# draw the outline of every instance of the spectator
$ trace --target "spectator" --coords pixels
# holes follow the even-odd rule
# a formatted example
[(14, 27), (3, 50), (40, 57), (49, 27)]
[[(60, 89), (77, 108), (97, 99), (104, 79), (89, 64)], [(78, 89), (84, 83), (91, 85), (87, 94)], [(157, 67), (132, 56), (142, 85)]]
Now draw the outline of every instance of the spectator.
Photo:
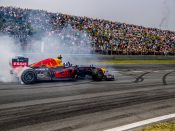
[(49, 35), (47, 36), (56, 36), (63, 41), (63, 44), (71, 46), (76, 44), (79, 49), (83, 47), (86, 52), (86, 48), (91, 44), (93, 52), (107, 54), (116, 54), (120, 55), (124, 54), (131, 55), (175, 55), (175, 32), (156, 29), (157, 28), (147, 28), (140, 26), (126, 24), (124, 23), (114, 22), (83, 17), (72, 16), (58, 13), (50, 13), (46, 11), (40, 10), (23, 9), (19, 8), (7, 7), (0, 7), (0, 33), (7, 34), (12, 36), (19, 41), (24, 45), (30, 43), (33, 38), (37, 39), (41, 39), (44, 33)]

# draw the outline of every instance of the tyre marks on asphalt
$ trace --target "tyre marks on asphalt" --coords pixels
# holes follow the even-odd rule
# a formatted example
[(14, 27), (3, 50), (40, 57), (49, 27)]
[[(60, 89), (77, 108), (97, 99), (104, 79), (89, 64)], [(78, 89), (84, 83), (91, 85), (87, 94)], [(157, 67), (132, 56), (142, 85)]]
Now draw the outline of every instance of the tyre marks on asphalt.
[(143, 77), (151, 72), (146, 72), (142, 74), (138, 77), (136, 79), (134, 82), (135, 83), (139, 83), (144, 81), (144, 78)]
[[(55, 131), (60, 131), (64, 130), (68, 131), (66, 129), (83, 131), (84, 130), (101, 130), (107, 127), (104, 126), (104, 127), (100, 129), (100, 125), (104, 125), (107, 123), (111, 123), (112, 121), (116, 121), (125, 119), (125, 122), (129, 118), (135, 116), (133, 117), (138, 117), (139, 114), (139, 118), (146, 112), (154, 111), (155, 109), (160, 108), (161, 110), (162, 105), (166, 105), (169, 107), (171, 107), (166, 104), (168, 102), (166, 101), (160, 101), (161, 104), (157, 103), (156, 104), (152, 103), (150, 107), (150, 103), (148, 103), (146, 107), (142, 109), (140, 109), (143, 105), (136, 105), (124, 108), (108, 110), (106, 111), (98, 112), (87, 114), (82, 115), (80, 116), (76, 116), (72, 118), (69, 118), (62, 120), (51, 121), (46, 124), (43, 125), (42, 123), (37, 125), (24, 127), (20, 128), (17, 128), (16, 131), (23, 130), (29, 130), (27, 129), (34, 130), (41, 130), (41, 131), (45, 129)], [(129, 110), (134, 108), (138, 110), (133, 110), (131, 111)], [(129, 121), (131, 122), (127, 122), (125, 123), (130, 123), (134, 121)], [(52, 129), (48, 128), (48, 124), (51, 128)], [(94, 128), (91, 127), (96, 127), (96, 129)], [(171, 102), (172, 100), (174, 104), (174, 102), (172, 99)], [(145, 107), (145, 102), (144, 104)], [(59, 122), (59, 127), (58, 125)], [(139, 110), (138, 109), (139, 106)], [(115, 124), (114, 126), (116, 126)], [(113, 127), (112, 125), (111, 127)], [(99, 116), (101, 117), (98, 117)], [(65, 123), (67, 124), (64, 124)]]
[[(56, 82), (38, 83), (36, 84), (31, 86), (25, 85), (20, 85), (16, 84), (15, 82), (17, 88), (11, 87), (8, 88), (7, 86), (12, 86), (12, 84), (14, 85), (14, 83), (11, 83), (13, 84), (7, 83), (8, 84), (0, 83), (0, 84), (5, 87), (4, 88), (0, 88), (0, 90), (21, 90), (21, 88), (23, 89), (27, 89), (31, 88), (29, 89), (42, 88), (50, 88), (61, 87), (66, 86), (66, 87), (74, 85), (80, 85), (92, 83), (94, 81), (88, 80), (84, 81), (74, 82), (69, 82), (69, 81), (63, 84), (62, 83), (64, 82)], [(148, 75), (146, 74), (154, 73), (158, 73), (161, 71), (149, 71), (151, 72), (138, 71), (132, 70), (134, 71), (130, 71), (133, 73), (125, 73), (121, 71), (116, 71), (119, 72), (124, 76), (130, 76), (134, 78), (132, 79), (135, 79), (133, 83), (140, 83), (144, 81), (144, 76)], [(168, 76), (173, 73), (175, 72), (175, 71), (167, 70), (165, 71), (172, 71), (167, 73), (163, 76), (162, 81), (163, 81), (163, 85), (168, 85), (167, 80), (167, 76)], [(141, 72), (145, 72), (139, 76), (136, 76), (138, 75), (134, 73), (143, 73)], [(18, 87), (19, 86), (19, 89)]]
[[(76, 89), (77, 93), (76, 92), (72, 95), (82, 94), (86, 94), (86, 93), (90, 94), (99, 92), (103, 92), (117, 90), (124, 90), (143, 87), (143, 88), (150, 87), (148, 91), (138, 91), (123, 93), (116, 95), (105, 95), (100, 97), (96, 97), (87, 99), (83, 99), (67, 101), (52, 103), (30, 106), (28, 106), (20, 108), (14, 108), (6, 110), (0, 110), (1, 118), (4, 117), (4, 118), (5, 119), (0, 121), (0, 125), (1, 129), (10, 129), (23, 126), (36, 124), (37, 123), (47, 122), (50, 121), (63, 119), (88, 114), (114, 109), (145, 103), (154, 102), (163, 100), (167, 100), (175, 98), (174, 94), (175, 92), (172, 87), (172, 89), (170, 93), (166, 92), (167, 88), (163, 88), (152, 90), (150, 89), (154, 86), (147, 85), (143, 85), (146, 83), (139, 85), (135, 84), (133, 87), (117, 88), (116, 87), (117, 84), (113, 82), (106, 82), (107, 85), (111, 84), (112, 87), (106, 91), (106, 87), (104, 90), (97, 89), (96, 85), (95, 90), (91, 91), (89, 91), (89, 87), (87, 90), (80, 90)], [(136, 74), (138, 77), (136, 77), (135, 83), (143, 82), (144, 80), (144, 76), (153, 72), (138, 72), (139, 76)], [(114, 119), (119, 119), (123, 118), (134, 115), (132, 114), (127, 115), (123, 114), (125, 115), (121, 115), (110, 118), (105, 119), (105, 121), (110, 121)], [(74, 127), (67, 127), (68, 130), (80, 128), (86, 126), (87, 123), (83, 123), (82, 125), (78, 125)], [(95, 85), (95, 81), (89, 83), (85, 83), (91, 86)], [(160, 83), (155, 83), (155, 86), (156, 86), (159, 87), (159, 84), (162, 84), (161, 80)], [(167, 76), (172, 73), (168, 72), (170, 73), (165, 74), (165, 81)], [(54, 85), (54, 83), (50, 85), (54, 87), (60, 86), (60, 85)], [(63, 86), (69, 86), (65, 84), (66, 85), (61, 85)], [(64, 95), (68, 95), (66, 92)], [(97, 85), (100, 85), (100, 81), (99, 84)]]
[[(1, 111), (1, 115), (1, 119), (4, 115), (4, 119), (0, 121), (0, 125), (1, 129), (9, 129), (23, 126), (28, 125), (36, 124), (38, 123), (51, 121), (59, 119), (63, 119), (71, 117), (78, 116), (85, 114), (93, 113), (101, 111), (109, 110), (111, 109), (125, 107), (135, 105), (143, 103), (153, 102), (162, 100), (166, 100), (170, 99), (175, 98), (174, 94), (175, 92), (170, 92), (172, 93), (168, 94), (163, 89), (161, 90), (154, 91), (157, 95), (154, 94), (150, 95), (152, 91), (148, 91), (145, 95), (145, 92), (136, 93), (130, 94), (112, 95), (94, 98), (86, 99), (82, 99), (74, 101), (70, 101), (61, 103), (54, 103), (39, 105), (29, 107), (12, 109), (11, 111), (6, 110)], [(8, 113), (5, 115), (5, 112)], [(2, 113), (3, 111), (5, 111), (4, 113)]]
[[(146, 72), (137, 77), (136, 78), (134, 82), (135, 83), (140, 83), (144, 81), (144, 76), (145, 76), (152, 73), (159, 73), (162, 71), (153, 71), (151, 72)], [(162, 79), (163, 85), (168, 85), (167, 81), (167, 77), (171, 74), (175, 72), (175, 71), (171, 71), (163, 75)], [(141, 71), (137, 71), (138, 72), (143, 72)], [(170, 70), (166, 70), (164, 71), (168, 71)], [(136, 71), (132, 71), (135, 73)], [(133, 76), (135, 75), (133, 74), (132, 74)], [(126, 75), (126, 74), (125, 73), (125, 75)], [(173, 84), (174, 84), (174, 83), (173, 82)]]
[(163, 76), (162, 81), (163, 81), (163, 85), (168, 85), (167, 80), (167, 76), (168, 76), (173, 73), (175, 72), (175, 71), (172, 71), (167, 73)]

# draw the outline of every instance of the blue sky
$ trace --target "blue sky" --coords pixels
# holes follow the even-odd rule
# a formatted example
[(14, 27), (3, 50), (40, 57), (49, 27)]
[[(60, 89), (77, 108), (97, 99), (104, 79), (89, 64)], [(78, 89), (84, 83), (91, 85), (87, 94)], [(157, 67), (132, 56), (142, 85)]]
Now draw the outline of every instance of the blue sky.
[(175, 31), (175, 0), (0, 0), (0, 6), (13, 6), (25, 8), (38, 9), (42, 9), (47, 10), (53, 12), (59, 12), (73, 15), (82, 16), (88, 16), (88, 17), (104, 19), (121, 22), (124, 22), (130, 24), (141, 25), (147, 27), (153, 27), (160, 28), (160, 24), (161, 25), (161, 29), (171, 30)]

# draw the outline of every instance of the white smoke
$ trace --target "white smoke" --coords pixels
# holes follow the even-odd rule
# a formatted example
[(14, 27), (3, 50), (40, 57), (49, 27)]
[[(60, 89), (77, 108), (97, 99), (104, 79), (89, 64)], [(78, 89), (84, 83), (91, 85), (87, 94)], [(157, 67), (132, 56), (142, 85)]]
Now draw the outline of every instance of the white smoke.
[[(22, 48), (18, 41), (17, 43), (16, 41), (11, 38), (7, 36), (1, 36), (0, 39), (0, 49), (1, 53), (0, 60), (1, 61), (0, 65), (0, 69), (4, 69), (0, 73), (0, 81), (3, 82), (8, 82), (10, 81), (10, 77), (9, 70), (10, 69), (9, 62), (10, 58), (11, 58), (17, 55), (22, 55), (29, 58), (29, 64), (39, 61), (46, 58), (52, 57), (56, 57), (61, 54), (63, 57), (63, 62), (67, 62), (68, 61), (74, 64), (82, 64), (80, 65), (88, 64), (92, 64), (89, 60), (93, 57), (94, 60), (94, 56), (91, 56), (92, 46), (92, 38), (87, 32), (78, 30), (70, 25), (66, 25), (61, 29), (56, 30), (52, 30), (52, 25), (48, 23), (50, 23), (50, 18), (47, 14), (46, 12), (41, 13), (41, 12), (37, 13), (33, 12), (31, 12), (26, 20), (25, 21), (30, 23), (30, 28), (32, 28), (35, 32), (28, 42), (27, 47), (25, 44), (25, 49), (24, 51), (24, 45)], [(86, 57), (84, 56), (88, 56), (88, 61)], [(54, 32), (57, 31), (59, 32)]]
[(73, 64), (78, 64), (83, 65), (88, 64), (88, 65), (92, 64), (90, 60), (95, 58), (95, 57), (91, 55), (92, 48), (91, 45), (91, 37), (85, 32), (74, 29), (70, 26), (68, 25), (63, 29), (59, 35), (52, 35), (46, 34), (40, 39), (39, 40), (33, 39), (30, 44), (29, 43), (25, 50), (22, 50), (21, 45), (18, 43), (12, 38), (8, 36), (0, 36), (0, 53), (1, 51), (0, 60), (0, 70), (1, 68), (0, 75), (0, 82), (11, 82), (10, 67), (9, 63), (12, 57), (19, 56), (24, 56), (29, 58), (29, 64), (31, 64), (40, 60), (51, 57), (56, 57), (61, 54), (63, 57), (63, 62), (67, 62), (68, 61), (72, 63)]
[(0, 60), (0, 82), (10, 82), (11, 80), (10, 72), (10, 68), (9, 61), (10, 63), (10, 58), (15, 57), (13, 56), (17, 55), (17, 51), (19, 54), (20, 50), (20, 46), (17, 45), (13, 39), (7, 36), (0, 36), (0, 53), (1, 51)]
[(64, 62), (69, 61), (75, 64), (84, 64), (89, 62), (84, 59), (84, 56), (91, 56), (92, 47), (91, 38), (86, 32), (75, 30), (77, 29), (73, 29), (70, 25), (68, 25), (58, 34), (56, 35), (46, 34), (39, 40), (34, 40), (29, 44), (25, 53), (29, 58), (31, 63), (35, 62), (42, 59), (50, 57), (58, 57), (56, 56), (61, 55), (63, 56), (63, 60)]

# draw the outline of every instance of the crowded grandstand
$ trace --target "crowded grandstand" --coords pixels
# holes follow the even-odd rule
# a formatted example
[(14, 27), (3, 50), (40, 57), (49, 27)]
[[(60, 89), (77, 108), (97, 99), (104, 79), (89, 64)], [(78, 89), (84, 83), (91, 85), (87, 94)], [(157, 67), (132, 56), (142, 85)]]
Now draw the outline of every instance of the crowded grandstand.
[[(44, 35), (51, 37), (53, 36), (58, 38), (65, 44), (71, 45), (72, 44), (76, 44), (85, 48), (87, 45), (91, 44), (92, 49), (91, 53), (95, 53), (109, 55), (175, 55), (175, 32), (172, 31), (162, 30), (155, 28), (148, 28), (141, 26), (133, 25), (124, 23), (116, 22), (109, 21), (100, 19), (95, 19), (84, 17), (73, 16), (59, 13), (53, 13), (42, 10), (38, 10), (26, 9), (10, 7), (0, 7), (0, 34), (11, 36), (25, 48), (26, 45), (32, 43), (33, 39), (40, 39)], [(84, 33), (84, 37), (89, 39), (91, 41), (82, 41), (82, 39), (77, 39), (78, 37), (82, 37), (81, 34)], [(63, 31), (70, 26), (71, 28), (71, 32)]]

